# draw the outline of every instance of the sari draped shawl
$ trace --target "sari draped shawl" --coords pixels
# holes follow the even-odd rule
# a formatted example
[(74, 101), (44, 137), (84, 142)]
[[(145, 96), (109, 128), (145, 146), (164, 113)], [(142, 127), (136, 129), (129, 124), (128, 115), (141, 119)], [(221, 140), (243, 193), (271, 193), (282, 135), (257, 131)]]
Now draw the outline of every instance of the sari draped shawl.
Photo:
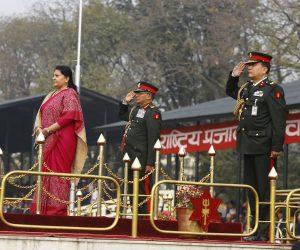
[[(43, 161), (42, 172), (70, 173), (81, 173), (86, 158), (87, 152), (86, 136), (81, 105), (78, 95), (75, 90), (69, 88), (61, 91), (53, 96), (53, 92), (46, 96), (37, 114), (35, 125), (35, 132), (39, 128), (45, 128), (50, 126), (55, 123), (59, 123), (60, 129), (51, 134), (47, 137), (43, 146)], [(70, 189), (70, 181), (66, 179), (57, 177), (42, 177), (42, 183), (41, 214), (54, 215), (67, 215), (67, 204), (69, 199)], [(31, 212), (36, 212), (36, 193), (30, 208)]]

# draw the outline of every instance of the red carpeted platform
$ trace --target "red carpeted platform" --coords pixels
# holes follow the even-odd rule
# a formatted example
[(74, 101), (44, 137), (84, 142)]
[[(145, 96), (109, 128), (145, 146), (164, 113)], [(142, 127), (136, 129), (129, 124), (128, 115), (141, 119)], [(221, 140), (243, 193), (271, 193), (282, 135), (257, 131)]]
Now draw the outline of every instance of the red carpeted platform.
[[(131, 219), (120, 219), (116, 227), (109, 231), (100, 232), (98, 231), (90, 231), (82, 230), (78, 231), (70, 230), (62, 230), (58, 228), (61, 226), (100, 227), (106, 227), (112, 224), (114, 219), (105, 217), (87, 217), (53, 216), (35, 215), (13, 214), (5, 214), (6, 220), (12, 223), (19, 224), (28, 224), (57, 226), (57, 230), (27, 228), (29, 229), (9, 227), (0, 220), (0, 233), (24, 235), (53, 236), (61, 237), (65, 236), (72, 237), (107, 238), (130, 238), (131, 234)], [(181, 236), (172, 234), (162, 234), (153, 229), (149, 220), (147, 219), (140, 219), (138, 226), (138, 236), (144, 238), (162, 238), (175, 239), (182, 238)], [(240, 233), (242, 228), (240, 223), (212, 223), (209, 228), (209, 232), (217, 232)], [(178, 226), (177, 221), (167, 221), (159, 220), (155, 223), (160, 229), (177, 231)], [(209, 237), (211, 238), (205, 237), (205, 239), (214, 239), (232, 241), (241, 239), (238, 237)], [(204, 237), (194, 237), (194, 239), (200, 240)]]

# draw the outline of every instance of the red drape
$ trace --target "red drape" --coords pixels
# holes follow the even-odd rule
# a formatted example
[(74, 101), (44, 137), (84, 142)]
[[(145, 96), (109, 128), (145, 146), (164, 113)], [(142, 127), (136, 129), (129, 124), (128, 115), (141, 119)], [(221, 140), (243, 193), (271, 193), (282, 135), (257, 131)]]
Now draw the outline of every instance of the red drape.
[[(43, 149), (43, 162), (44, 160), (42, 171), (45, 172), (71, 173), (73, 163), (76, 149), (77, 141), (76, 133), (83, 129), (84, 125), (82, 111), (77, 93), (73, 89), (68, 88), (51, 97), (43, 103), (40, 109), (41, 115), (41, 124), (42, 128), (48, 127), (57, 122), (61, 128), (57, 131), (46, 138)], [(70, 185), (70, 181), (63, 178), (55, 177), (42, 177), (42, 183), (41, 214), (54, 215), (67, 215), (67, 202), (69, 201)], [(30, 209), (34, 214), (36, 211), (36, 193), (35, 195)]]

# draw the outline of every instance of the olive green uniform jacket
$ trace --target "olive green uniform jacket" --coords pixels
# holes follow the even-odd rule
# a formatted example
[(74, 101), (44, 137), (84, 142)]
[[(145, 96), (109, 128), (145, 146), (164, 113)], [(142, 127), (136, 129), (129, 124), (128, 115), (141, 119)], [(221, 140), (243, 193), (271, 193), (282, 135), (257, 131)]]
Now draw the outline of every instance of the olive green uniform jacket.
[(128, 121), (125, 131), (123, 141), (124, 145), (124, 151), (127, 152), (132, 162), (137, 157), (141, 164), (143, 171), (146, 165), (155, 166), (155, 156), (154, 145), (160, 136), (161, 122), (161, 114), (157, 107), (152, 104), (148, 105), (143, 108), (137, 107), (139, 106), (130, 107), (121, 103), (120, 102), (119, 111), (119, 115), (122, 120)]
[[(262, 82), (255, 86), (254, 86), (250, 80), (243, 90), (241, 96), (245, 101), (240, 118), (240, 122), (237, 131), (237, 151), (242, 154), (268, 154), (272, 151), (281, 152), (283, 146), (285, 134), (286, 120), (286, 104), (283, 90), (281, 86), (272, 82), (267, 78), (262, 81)], [(238, 85), (239, 78), (231, 76), (231, 72), (226, 85), (226, 94), (237, 100), (237, 97), (239, 88)], [(255, 105), (257, 107), (256, 114), (252, 112)]]

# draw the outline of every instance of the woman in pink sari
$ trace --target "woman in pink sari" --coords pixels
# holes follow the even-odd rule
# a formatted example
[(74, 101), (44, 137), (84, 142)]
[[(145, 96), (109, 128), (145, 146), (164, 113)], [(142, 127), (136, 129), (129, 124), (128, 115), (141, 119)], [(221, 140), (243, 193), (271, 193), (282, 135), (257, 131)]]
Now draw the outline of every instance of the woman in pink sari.
[[(83, 167), (87, 152), (86, 138), (82, 110), (76, 88), (73, 82), (71, 69), (67, 66), (56, 66), (53, 77), (53, 85), (56, 90), (47, 95), (42, 104), (37, 115), (35, 126), (35, 131), (39, 133), (42, 132), (46, 139), (43, 148), (43, 163), (42, 172), (70, 173), (80, 173)], [(42, 177), (41, 214), (50, 215), (67, 215), (67, 202), (69, 201), (70, 187), (70, 181), (64, 178), (54, 177)], [(36, 213), (36, 193), (29, 211)]]

